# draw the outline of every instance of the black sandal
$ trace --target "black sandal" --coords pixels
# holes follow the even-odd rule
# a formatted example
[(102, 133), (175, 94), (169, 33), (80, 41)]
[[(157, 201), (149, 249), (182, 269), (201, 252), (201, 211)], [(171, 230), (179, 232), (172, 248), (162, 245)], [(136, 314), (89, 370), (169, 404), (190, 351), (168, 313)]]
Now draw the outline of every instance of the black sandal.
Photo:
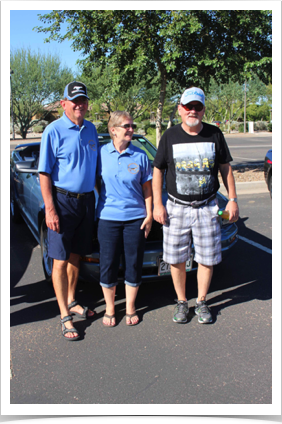
[[(62, 329), (62, 334), (65, 339), (69, 341), (75, 341), (79, 339), (80, 337), (79, 333), (78, 332), (75, 328), (67, 329), (64, 323), (68, 321), (72, 321), (73, 320), (71, 315), (68, 315), (61, 319), (60, 320), (61, 324), (63, 328)], [(76, 333), (79, 334), (75, 337), (70, 337), (72, 338), (66, 337), (65, 336), (65, 334), (69, 333)]]
[[(77, 312), (71, 312), (70, 310), (70, 314), (73, 315), (77, 316), (81, 318), (88, 319), (95, 318), (93, 317), (97, 314), (93, 310), (94, 314), (93, 316), (89, 316), (87, 313), (89, 309), (88, 307), (82, 306), (83, 310), (84, 310), (82, 314), (81, 314)], [(74, 300), (76, 301), (71, 302), (68, 306), (68, 308), (69, 310), (75, 306), (78, 305), (78, 301)]]

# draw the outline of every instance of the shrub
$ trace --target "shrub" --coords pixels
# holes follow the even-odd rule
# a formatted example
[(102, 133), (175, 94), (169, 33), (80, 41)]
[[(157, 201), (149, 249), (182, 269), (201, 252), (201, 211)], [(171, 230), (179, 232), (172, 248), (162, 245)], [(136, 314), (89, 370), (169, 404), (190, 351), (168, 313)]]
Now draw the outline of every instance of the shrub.
[(150, 135), (154, 135), (156, 131), (156, 128), (155, 128), (151, 126), (152, 127), (148, 127), (146, 131), (146, 134)]
[(48, 121), (42, 120), (38, 122), (37, 125), (38, 126), (42, 126), (44, 130), (46, 128), (49, 123)]
[(239, 133), (243, 133), (244, 131), (244, 124), (240, 124), (238, 129)]
[(44, 129), (42, 125), (34, 125), (32, 129), (34, 133), (43, 133)]
[(144, 130), (147, 135), (148, 129), (153, 128), (154, 128), (154, 125), (150, 123), (150, 120), (145, 120), (139, 123), (137, 123), (138, 127), (138, 129)]
[(256, 123), (255, 121), (254, 129), (258, 131), (263, 131), (267, 130), (267, 122), (263, 121), (257, 121)]
[(267, 130), (268, 132), (272, 132), (272, 123), (268, 123), (267, 126)]
[(98, 133), (108, 133), (107, 122), (108, 121), (102, 121), (98, 122), (95, 122), (95, 126), (97, 130)]
[[(14, 128), (15, 134), (21, 135), (20, 130), (18, 126), (19, 125), (14, 124)], [(10, 124), (10, 134), (14, 133), (13, 132), (12, 124)]]

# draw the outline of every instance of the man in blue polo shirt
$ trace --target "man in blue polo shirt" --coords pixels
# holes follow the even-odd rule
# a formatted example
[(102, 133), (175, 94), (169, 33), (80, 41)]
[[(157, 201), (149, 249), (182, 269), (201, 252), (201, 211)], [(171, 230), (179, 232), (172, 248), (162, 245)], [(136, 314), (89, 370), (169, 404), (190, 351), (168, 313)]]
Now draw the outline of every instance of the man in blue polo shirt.
[(64, 98), (60, 103), (64, 111), (63, 117), (47, 126), (43, 134), (41, 142), (39, 165), (40, 184), (45, 207), (45, 218), (48, 229), (48, 255), (53, 259), (52, 280), (61, 315), (62, 334), (67, 340), (72, 341), (79, 339), (79, 333), (72, 325), (72, 315), (88, 318), (94, 316), (94, 312), (85, 307), (80, 306), (75, 299), (75, 291), (78, 279), (80, 255), (90, 254), (92, 250), (92, 235), (95, 203), (94, 192), (97, 160), (98, 138), (95, 126), (84, 118), (88, 108), (88, 99), (86, 86), (80, 82), (74, 81), (65, 87)]

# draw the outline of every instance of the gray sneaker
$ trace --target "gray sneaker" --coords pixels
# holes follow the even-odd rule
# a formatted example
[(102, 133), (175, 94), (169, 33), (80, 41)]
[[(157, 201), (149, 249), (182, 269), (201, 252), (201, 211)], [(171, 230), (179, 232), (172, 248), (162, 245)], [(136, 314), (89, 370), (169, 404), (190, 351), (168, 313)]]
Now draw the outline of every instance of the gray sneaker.
[(211, 312), (209, 307), (207, 306), (206, 301), (199, 301), (198, 304), (196, 300), (195, 310), (195, 314), (198, 315), (198, 322), (202, 324), (210, 323), (213, 321), (212, 318)]
[(187, 301), (177, 301), (177, 305), (175, 307), (174, 312), (173, 321), (177, 323), (186, 323), (189, 312), (188, 303)]

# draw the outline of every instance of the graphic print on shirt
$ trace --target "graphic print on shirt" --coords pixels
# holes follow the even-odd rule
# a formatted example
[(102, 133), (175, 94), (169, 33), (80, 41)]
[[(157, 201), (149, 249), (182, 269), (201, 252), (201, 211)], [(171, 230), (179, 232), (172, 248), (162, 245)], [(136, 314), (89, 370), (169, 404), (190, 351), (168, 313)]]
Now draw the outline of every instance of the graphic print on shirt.
[(177, 144), (173, 145), (173, 158), (175, 166), (176, 182), (176, 188), (178, 193), (182, 195), (193, 195), (206, 194), (211, 192), (214, 186), (215, 177), (212, 171), (215, 164), (215, 143), (186, 143), (184, 144)]

